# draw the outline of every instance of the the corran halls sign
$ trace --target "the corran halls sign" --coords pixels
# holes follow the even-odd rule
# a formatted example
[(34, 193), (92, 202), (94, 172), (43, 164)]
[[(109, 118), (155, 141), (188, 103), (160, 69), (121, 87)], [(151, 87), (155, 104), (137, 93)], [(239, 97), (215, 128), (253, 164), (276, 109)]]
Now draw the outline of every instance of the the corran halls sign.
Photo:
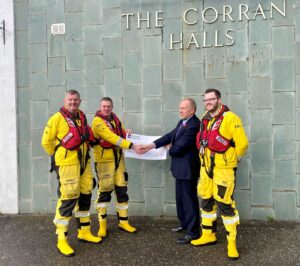
[[(223, 5), (221, 15), (215, 7), (206, 7), (202, 12), (195, 8), (188, 8), (183, 12), (182, 17), (183, 22), (187, 25), (196, 25), (200, 20), (207, 25), (207, 29), (202, 32), (182, 33), (170, 33), (168, 47), (170, 50), (177, 49), (190, 49), (191, 47), (200, 48), (231, 46), (235, 44), (235, 30), (230, 28), (222, 32), (218, 30), (209, 31), (209, 26), (216, 22), (220, 22), (221, 18), (223, 23), (230, 22), (255, 20), (260, 17), (263, 20), (274, 19), (274, 14), (276, 13), (283, 17), (286, 17), (286, 0), (284, 0), (275, 4), (271, 1), (267, 9), (264, 10), (261, 3), (257, 5), (256, 9), (250, 10), (248, 4), (240, 4), (237, 6), (233, 7), (229, 5)], [(146, 12), (145, 14), (139, 13), (125, 13), (121, 15), (125, 21), (127, 30), (131, 30), (132, 28), (139, 29), (143, 27), (150, 29), (151, 27), (160, 28), (164, 27), (164, 11), (157, 11), (155, 12)], [(236, 18), (233, 14), (234, 8), (239, 12), (235, 12)]]

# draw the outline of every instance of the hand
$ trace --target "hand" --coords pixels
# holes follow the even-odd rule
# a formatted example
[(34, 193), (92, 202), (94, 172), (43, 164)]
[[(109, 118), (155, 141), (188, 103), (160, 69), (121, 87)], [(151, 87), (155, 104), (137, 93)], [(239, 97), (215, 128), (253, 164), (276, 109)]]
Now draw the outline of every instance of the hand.
[(131, 149), (132, 149), (138, 154), (142, 154), (140, 153), (139, 153), (141, 149), (141, 145), (137, 144), (132, 144)]
[(153, 143), (152, 143), (145, 145), (146, 144), (140, 145), (139, 146), (139, 147), (137, 151), (136, 152), (141, 155), (142, 154), (143, 154), (154, 148), (155, 148), (155, 144)]
[(172, 147), (172, 144), (168, 144), (168, 145), (163, 146), (168, 150)]
[(126, 136), (131, 136), (132, 132), (132, 130), (130, 129), (126, 129)]

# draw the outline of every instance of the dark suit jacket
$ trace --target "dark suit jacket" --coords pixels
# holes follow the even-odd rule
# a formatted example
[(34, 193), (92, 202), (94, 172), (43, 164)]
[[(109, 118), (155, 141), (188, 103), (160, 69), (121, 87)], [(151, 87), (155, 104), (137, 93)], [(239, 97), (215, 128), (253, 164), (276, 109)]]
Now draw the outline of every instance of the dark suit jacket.
[[(189, 119), (184, 127), (179, 128), (183, 120), (179, 121), (175, 129), (158, 139), (154, 141), (156, 148), (159, 148), (166, 145), (171, 143), (172, 145), (169, 151), (169, 155), (171, 156), (171, 171), (174, 177), (177, 179), (187, 180), (192, 179), (196, 179), (199, 177), (200, 165), (199, 159), (198, 150), (196, 146), (196, 135), (199, 130), (200, 126), (200, 120), (194, 115)], [(179, 132), (177, 134), (178, 128)]]

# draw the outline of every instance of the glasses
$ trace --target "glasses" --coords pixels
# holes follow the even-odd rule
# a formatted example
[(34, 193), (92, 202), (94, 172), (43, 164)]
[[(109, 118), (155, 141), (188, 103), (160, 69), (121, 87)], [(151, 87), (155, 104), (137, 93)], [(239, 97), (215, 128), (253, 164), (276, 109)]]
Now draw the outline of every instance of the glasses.
[(220, 99), (218, 98), (210, 98), (208, 99), (204, 99), (203, 101), (204, 103), (209, 102), (211, 102), (217, 99)]

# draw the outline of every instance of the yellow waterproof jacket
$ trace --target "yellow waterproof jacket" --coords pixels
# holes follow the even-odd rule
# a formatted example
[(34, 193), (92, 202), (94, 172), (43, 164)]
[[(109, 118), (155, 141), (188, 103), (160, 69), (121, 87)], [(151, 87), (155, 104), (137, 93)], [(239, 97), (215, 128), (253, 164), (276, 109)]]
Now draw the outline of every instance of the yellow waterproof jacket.
[[(238, 160), (244, 155), (248, 147), (248, 140), (240, 118), (237, 115), (230, 111), (227, 111), (225, 114), (219, 129), (219, 133), (224, 137), (229, 140), (233, 141), (235, 147), (229, 147), (225, 153), (215, 153), (215, 160), (214, 158), (215, 167), (224, 168), (233, 168), (237, 167)], [(204, 160), (204, 165), (209, 168), (211, 162), (210, 157), (211, 151), (206, 147), (204, 150), (204, 155), (200, 157), (203, 166), (202, 160)], [(209, 121), (207, 128), (210, 129), (211, 126), (215, 119), (215, 118)]]
[[(95, 116), (92, 122), (92, 129), (94, 136), (98, 139), (102, 139), (112, 144), (117, 145), (113, 148), (119, 149), (123, 148), (125, 149), (129, 149), (131, 142), (119, 136), (112, 132), (105, 122), (101, 117)], [(115, 161), (114, 153), (112, 148), (104, 148), (99, 145), (95, 145), (93, 148), (94, 156), (94, 161), (97, 162), (106, 162)]]
[[(57, 112), (49, 119), (43, 133), (42, 140), (41, 144), (47, 154), (51, 156), (55, 153), (55, 162), (57, 166), (69, 165), (80, 164), (79, 160), (77, 150), (68, 150), (63, 147), (62, 146), (58, 147), (57, 151), (55, 152), (55, 148), (59, 143), (58, 139), (62, 139), (68, 134), (69, 130), (69, 126), (66, 120), (63, 115), (59, 112)], [(82, 157), (85, 158), (87, 151), (88, 147), (86, 143), (79, 145), (82, 152)]]

